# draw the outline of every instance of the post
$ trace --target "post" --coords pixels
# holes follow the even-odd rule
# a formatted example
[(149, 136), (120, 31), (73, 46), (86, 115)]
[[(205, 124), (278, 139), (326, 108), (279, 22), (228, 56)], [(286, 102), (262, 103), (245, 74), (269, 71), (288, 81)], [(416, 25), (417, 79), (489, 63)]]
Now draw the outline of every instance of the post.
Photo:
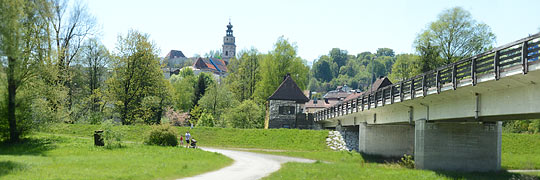
[(440, 76), (440, 72), (442, 71), (438, 70), (437, 69), (436, 76), (436, 84), (437, 94), (439, 94), (441, 90), (440, 83), (440, 79), (441, 81)]
[(400, 84), (399, 94), (400, 98), (400, 102), (403, 102), (404, 95), (403, 92), (403, 83), (404, 85), (403, 80)]
[(499, 80), (500, 78), (500, 71), (499, 62), (500, 64), (499, 55), (499, 51), (496, 51), (494, 55), (494, 70), (495, 80)]
[(522, 45), (522, 55), (521, 53), (522, 61), (522, 66), (523, 74), (527, 74), (528, 72), (528, 59), (527, 61), (528, 53), (528, 45), (527, 41), (524, 41)]
[(411, 79), (410, 90), (410, 98), (411, 100), (414, 99), (415, 93), (414, 87), (415, 79), (413, 79), (415, 78)]
[(456, 66), (455, 62), (452, 66), (452, 75), (451, 79), (452, 77), (452, 82), (453, 90), (456, 90), (457, 86), (457, 82), (455, 81), (457, 81), (456, 74), (457, 76)]
[(426, 84), (427, 86), (426, 81), (426, 75), (425, 73), (422, 77), (422, 93), (423, 97), (425, 97), (427, 93), (426, 90)]
[(476, 73), (476, 58), (472, 58), (471, 61), (471, 73), (472, 85), (475, 86), (477, 82)]

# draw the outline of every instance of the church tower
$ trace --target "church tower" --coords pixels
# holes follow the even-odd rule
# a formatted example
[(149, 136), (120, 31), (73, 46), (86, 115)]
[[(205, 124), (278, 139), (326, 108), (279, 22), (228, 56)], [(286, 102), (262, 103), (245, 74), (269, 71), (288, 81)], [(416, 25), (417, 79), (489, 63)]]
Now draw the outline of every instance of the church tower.
[(227, 63), (229, 62), (229, 60), (235, 56), (236, 48), (235, 41), (235, 37), (233, 36), (233, 32), (231, 23), (230, 20), (228, 26), (227, 24), (226, 36), (224, 36), (223, 40), (224, 42), (222, 52), (222, 56), (223, 60)]

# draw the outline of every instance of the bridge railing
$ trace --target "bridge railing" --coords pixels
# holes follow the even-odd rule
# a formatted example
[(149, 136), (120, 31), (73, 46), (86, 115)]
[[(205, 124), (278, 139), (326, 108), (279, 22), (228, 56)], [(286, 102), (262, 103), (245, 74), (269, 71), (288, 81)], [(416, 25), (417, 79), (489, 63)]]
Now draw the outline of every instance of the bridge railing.
[(321, 121), (334, 118), (352, 113), (364, 111), (381, 106), (412, 99), (419, 97), (424, 97), (430, 94), (437, 94), (445, 90), (451, 89), (455, 90), (459, 87), (469, 85), (475, 86), (478, 82), (478, 76), (492, 75), (492, 79), (499, 80), (502, 72), (521, 68), (523, 74), (527, 74), (529, 65), (533, 63), (538, 63), (540, 52), (540, 33), (538, 33), (474, 56), (466, 58), (454, 63), (440, 67), (435, 70), (427, 72), (409, 79), (390, 85), (378, 90), (370, 92), (366, 92), (357, 98), (351, 99), (337, 104), (331, 107), (314, 112), (314, 121)]

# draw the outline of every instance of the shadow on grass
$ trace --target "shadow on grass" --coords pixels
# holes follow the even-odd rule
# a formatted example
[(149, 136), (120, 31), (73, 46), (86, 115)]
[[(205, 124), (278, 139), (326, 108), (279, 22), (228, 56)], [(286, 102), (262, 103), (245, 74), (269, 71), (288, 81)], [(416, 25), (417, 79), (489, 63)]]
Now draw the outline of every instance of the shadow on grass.
[(540, 180), (540, 177), (528, 175), (517, 173), (513, 173), (505, 171), (491, 172), (462, 172), (440, 171), (434, 171), (438, 176), (442, 176), (454, 179), (471, 179), (477, 180), (475, 179), (495, 180), (499, 180), (497, 179), (504, 180)]
[(362, 153), (360, 153), (362, 157), (365, 161), (365, 162), (370, 163), (396, 163), (400, 161), (401, 159), (401, 157), (389, 157), (378, 155), (374, 155)]
[[(439, 171), (434, 171), (438, 176), (447, 177), (451, 179), (471, 179), (499, 180), (497, 179), (504, 180), (509, 180), (507, 179), (516, 180), (540, 180), (540, 177), (536, 176), (527, 175), (518, 173), (513, 173), (505, 171), (491, 172), (467, 172), (445, 171)], [(368, 163), (389, 164), (397, 163), (401, 162), (401, 157), (389, 157), (377, 155), (369, 155), (371, 154), (360, 153), (363, 159)]]
[(0, 161), (0, 177), (4, 176), (12, 172), (17, 170), (22, 169), (25, 167), (23, 164), (17, 162), (7, 161)]
[(57, 146), (53, 143), (57, 140), (54, 139), (44, 138), (37, 139), (33, 138), (28, 138), (15, 143), (5, 142), (0, 142), (0, 155), (38, 155), (45, 156), (44, 152), (54, 149)]

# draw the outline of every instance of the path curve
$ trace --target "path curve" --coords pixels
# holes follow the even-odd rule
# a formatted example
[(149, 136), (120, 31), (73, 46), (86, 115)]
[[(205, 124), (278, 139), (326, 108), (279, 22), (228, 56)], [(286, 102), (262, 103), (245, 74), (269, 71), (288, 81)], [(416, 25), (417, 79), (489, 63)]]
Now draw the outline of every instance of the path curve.
[(210, 148), (200, 148), (206, 151), (215, 152), (220, 153), (234, 160), (233, 164), (224, 168), (215, 171), (202, 174), (193, 177), (185, 178), (181, 180), (189, 180), (193, 179), (202, 180), (208, 179), (209, 180), (229, 180), (227, 179), (236, 180), (250, 180), (259, 179), (269, 175), (274, 172), (280, 169), (282, 163), (291, 162), (296, 162), (311, 163), (315, 162), (314, 160), (290, 157), (274, 155), (256, 153), (240, 151), (220, 149)]

